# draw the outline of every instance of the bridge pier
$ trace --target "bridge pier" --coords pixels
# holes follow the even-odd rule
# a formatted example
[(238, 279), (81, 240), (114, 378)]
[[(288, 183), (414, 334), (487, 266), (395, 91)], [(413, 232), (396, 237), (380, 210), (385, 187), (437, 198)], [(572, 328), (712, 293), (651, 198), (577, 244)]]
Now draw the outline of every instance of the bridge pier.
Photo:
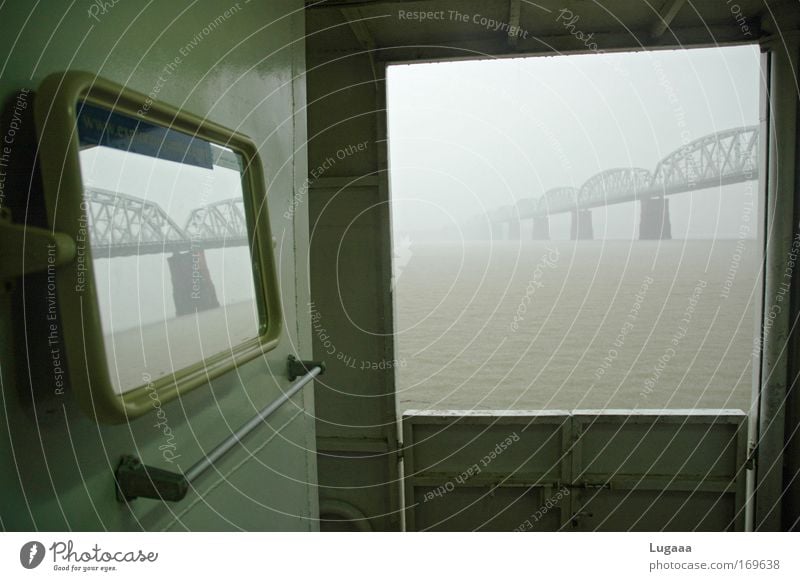
[(592, 212), (588, 209), (571, 210), (571, 240), (592, 240), (593, 238)]
[(200, 249), (192, 251), (176, 253), (168, 258), (170, 270), (176, 316), (181, 316), (218, 307), (220, 306), (205, 258), (204, 250)]
[(533, 231), (532, 240), (549, 240), (550, 238), (549, 216), (545, 215), (546, 216), (534, 216), (533, 221)]
[(498, 241), (503, 240), (504, 236), (504, 230), (502, 222), (496, 222), (492, 221), (491, 224), (491, 229), (490, 240), (494, 241)]
[(672, 239), (671, 232), (671, 224), (669, 212), (669, 199), (660, 195), (659, 197), (643, 199), (640, 200), (640, 217), (639, 240), (668, 240)]
[(512, 217), (508, 223), (509, 224), (508, 237), (509, 240), (520, 240), (521, 236), (521, 225), (519, 220)]

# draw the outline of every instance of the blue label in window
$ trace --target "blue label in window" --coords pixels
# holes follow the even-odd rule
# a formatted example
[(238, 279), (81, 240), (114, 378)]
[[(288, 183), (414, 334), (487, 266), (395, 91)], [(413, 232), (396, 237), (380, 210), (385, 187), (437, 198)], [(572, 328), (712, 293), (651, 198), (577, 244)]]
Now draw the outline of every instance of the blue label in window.
[(156, 125), (86, 103), (81, 103), (78, 108), (78, 134), (81, 147), (86, 146), (99, 145), (152, 157), (205, 168), (212, 169), (212, 153), (210, 143), (175, 130)]

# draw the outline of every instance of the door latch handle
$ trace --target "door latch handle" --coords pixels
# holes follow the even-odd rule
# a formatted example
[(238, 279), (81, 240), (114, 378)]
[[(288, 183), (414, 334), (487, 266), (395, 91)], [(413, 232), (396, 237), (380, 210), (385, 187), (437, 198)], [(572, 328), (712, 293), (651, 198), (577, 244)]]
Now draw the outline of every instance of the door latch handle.
[(604, 489), (611, 489), (611, 482), (597, 483), (583, 482), (583, 489), (593, 489), (597, 490)]
[(573, 515), (571, 519), (571, 523), (573, 528), (577, 527), (581, 518), (589, 518), (593, 517), (593, 513), (589, 511), (582, 511)]

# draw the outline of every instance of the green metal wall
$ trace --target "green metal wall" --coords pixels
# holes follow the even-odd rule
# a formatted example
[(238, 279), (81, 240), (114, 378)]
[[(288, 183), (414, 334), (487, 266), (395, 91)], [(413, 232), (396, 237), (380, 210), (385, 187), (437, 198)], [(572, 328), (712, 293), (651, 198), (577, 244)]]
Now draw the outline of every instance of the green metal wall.
[[(399, 530), (401, 525), (394, 371), (393, 311), (390, 280), (391, 252), (384, 71), (386, 64), (373, 60), (351, 26), (339, 10), (307, 10), (308, 97), (311, 250), (312, 334), (315, 358), (325, 359), (328, 367), (317, 393), (318, 458), (322, 529), (345, 528)], [(353, 521), (346, 526), (329, 519), (345, 519)]]
[[(268, 2), (198, 0), (193, 2), (110, 3), (90, 16), (93, 4), (52, 1), (38, 3), (6, 2), (0, 10), (0, 54), (11, 56), (0, 64), (0, 98), (6, 111), (14, 103), (15, 92), (24, 87), (34, 89), (49, 72), (76, 69), (92, 72), (147, 94), (160, 85), (156, 98), (245, 133), (259, 144), (269, 188), (268, 194), (285, 316), (285, 329), (278, 349), (164, 407), (184, 470), (288, 385), (285, 366), (288, 353), (311, 356), (309, 320), (296, 308), (309, 302), (305, 263), (308, 232), (306, 198), (294, 196), (306, 178), (306, 157), (293, 155), (306, 141), (304, 16), (302, 0), (272, 0)], [(172, 469), (159, 452), (165, 438), (157, 425), (156, 411), (126, 425), (98, 426), (76, 407), (69, 394), (55, 395), (50, 364), (43, 359), (40, 313), (21, 317), (21, 281), (13, 291), (0, 294), (0, 364), (3, 370), (0, 409), (0, 528), (8, 530), (236, 530), (316, 530), (318, 510), (312, 389), (308, 388), (284, 407), (201, 479), (182, 502), (168, 505), (141, 498), (128, 506), (116, 502), (112, 474), (121, 454), (137, 453), (146, 464)], [(6, 205), (15, 209), (14, 221), (23, 221), (27, 190), (5, 191)], [(29, 301), (42, 293), (41, 279), (26, 280)], [(23, 160), (30, 145), (21, 135), (11, 156)], [(36, 210), (38, 191), (33, 187), (31, 209)], [(168, 73), (164, 67), (181, 59)], [(24, 132), (34, 130), (28, 118)]]

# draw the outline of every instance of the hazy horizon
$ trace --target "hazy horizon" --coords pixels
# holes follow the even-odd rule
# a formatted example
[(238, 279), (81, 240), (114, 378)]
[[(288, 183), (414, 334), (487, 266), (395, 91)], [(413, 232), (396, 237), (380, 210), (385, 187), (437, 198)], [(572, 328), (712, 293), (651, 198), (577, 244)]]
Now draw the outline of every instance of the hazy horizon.
[[(618, 167), (641, 167), (652, 171), (663, 157), (693, 140), (724, 129), (758, 124), (760, 59), (756, 46), (646, 52), (482, 60), (390, 66), (388, 73), (389, 144), (391, 169), (393, 229), (396, 245), (401, 237), (414, 243), (449, 239), (442, 231), (456, 228), (472, 217), (525, 198), (537, 198), (550, 188), (564, 186), (579, 187), (584, 181), (603, 170)], [(742, 206), (753, 196), (753, 182), (669, 197), (674, 238), (737, 239)], [(593, 210), (595, 239), (631, 239), (638, 216), (637, 202)], [(554, 239), (569, 238), (569, 214), (551, 216), (551, 234)]]

